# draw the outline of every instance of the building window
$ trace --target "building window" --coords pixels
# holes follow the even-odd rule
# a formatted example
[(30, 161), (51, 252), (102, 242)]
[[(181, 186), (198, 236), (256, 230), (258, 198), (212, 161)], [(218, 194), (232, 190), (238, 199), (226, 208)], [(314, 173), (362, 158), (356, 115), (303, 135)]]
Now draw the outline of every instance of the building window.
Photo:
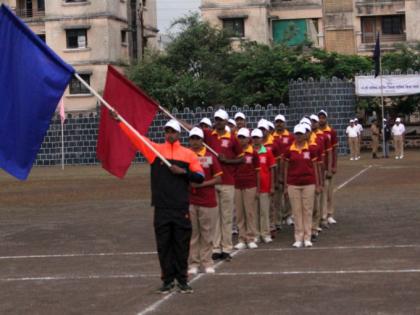
[(46, 42), (46, 35), (44, 34), (37, 34), (38, 37), (44, 42)]
[(288, 46), (295, 46), (303, 43), (308, 37), (308, 21), (304, 19), (296, 19), (294, 20), (281, 20), (273, 21), (273, 39), (274, 43), (279, 44), (285, 44)]
[(67, 48), (71, 49), (80, 48), (86, 48), (88, 43), (87, 40), (87, 30), (88, 29), (85, 28), (81, 29), (67, 29), (66, 32), (67, 44)]
[(236, 37), (243, 37), (245, 36), (244, 23), (244, 19), (242, 18), (230, 18), (228, 19), (223, 19), (223, 29), (227, 31), (229, 33)]
[(45, 0), (38, 0), (37, 3), (38, 12), (39, 11), (45, 11)]
[(404, 17), (400, 15), (395, 15), (397, 16), (383, 16), (382, 19), (382, 33), (386, 35), (392, 35), (403, 34), (404, 30)]
[[(73, 77), (71, 81), (69, 86), (69, 90), (71, 95), (86, 94), (90, 94), (90, 92), (77, 78)], [(80, 77), (90, 85), (90, 80), (91, 74), (80, 74)]]
[(123, 44), (127, 44), (127, 31), (125, 30), (121, 30), (121, 43)]

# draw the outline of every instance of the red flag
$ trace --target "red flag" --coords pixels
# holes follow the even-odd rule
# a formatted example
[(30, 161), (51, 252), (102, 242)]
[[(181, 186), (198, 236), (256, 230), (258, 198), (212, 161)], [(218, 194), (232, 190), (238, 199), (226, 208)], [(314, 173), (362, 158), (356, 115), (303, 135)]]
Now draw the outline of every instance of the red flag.
[[(142, 135), (146, 134), (160, 106), (148, 96), (111, 66), (108, 66), (107, 78), (104, 93), (104, 99), (131, 125)], [(124, 177), (135, 155), (136, 150), (128, 138), (123, 132), (116, 121), (110, 116), (109, 111), (105, 106), (102, 105), (97, 146), (97, 157), (102, 162), (102, 167), (112, 174), (120, 178)]]

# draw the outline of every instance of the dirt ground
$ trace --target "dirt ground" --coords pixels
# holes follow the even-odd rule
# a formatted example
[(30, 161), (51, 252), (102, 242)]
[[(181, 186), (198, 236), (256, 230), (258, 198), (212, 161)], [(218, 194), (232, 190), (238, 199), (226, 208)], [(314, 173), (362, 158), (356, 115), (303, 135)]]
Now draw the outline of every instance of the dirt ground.
[(144, 165), (133, 166), (124, 180), (114, 178), (99, 167), (39, 167), (34, 169), (26, 182), (19, 182), (2, 171), (0, 175), (0, 314), (279, 314), (420, 314), (420, 152), (409, 151), (404, 160), (385, 159), (373, 160), (364, 154), (359, 162), (340, 159), (339, 172), (336, 178), (336, 204), (338, 224), (323, 233), (312, 249), (292, 249), (292, 229), (286, 226), (271, 245), (262, 245), (257, 249), (236, 252), (232, 261), (219, 264), (215, 275), (201, 275), (191, 280), (195, 293), (190, 295), (173, 294), (162, 296), (155, 293), (155, 289), (160, 285), (158, 264), (152, 225), (152, 210), (149, 204), (149, 167)]

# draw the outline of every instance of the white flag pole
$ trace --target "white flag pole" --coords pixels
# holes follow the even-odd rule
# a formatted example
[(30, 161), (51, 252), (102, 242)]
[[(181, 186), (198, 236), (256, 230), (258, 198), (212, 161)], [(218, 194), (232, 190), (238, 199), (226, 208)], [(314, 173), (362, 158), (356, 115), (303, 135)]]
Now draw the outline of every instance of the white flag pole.
[[(163, 157), (161, 153), (154, 148), (141, 134), (126, 121), (123, 117), (118, 114), (117, 116), (119, 120), (127, 126), (142, 142), (162, 160), (168, 167), (171, 167), (172, 165), (168, 160)], [(96, 91), (85, 81), (76, 73), (73, 75), (93, 94), (100, 100), (103, 105), (107, 107), (110, 111), (116, 112), (114, 108), (107, 102), (103, 99), (101, 95)]]
[(61, 148), (62, 150), (61, 149), (62, 157), (62, 170), (64, 170), (64, 122), (61, 122), (61, 136), (62, 144)]

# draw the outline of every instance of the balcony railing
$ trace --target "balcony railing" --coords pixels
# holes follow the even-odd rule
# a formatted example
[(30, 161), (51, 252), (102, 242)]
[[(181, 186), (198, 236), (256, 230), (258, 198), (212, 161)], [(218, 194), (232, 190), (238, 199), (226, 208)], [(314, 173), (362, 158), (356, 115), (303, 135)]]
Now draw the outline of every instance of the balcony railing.
[[(398, 34), (388, 35), (382, 34), (381, 37), (381, 42), (405, 42), (406, 40), (406, 34)], [(367, 43), (365, 44), (371, 43), (375, 43), (376, 39), (376, 34), (374, 33), (362, 33), (362, 43)]]
[(45, 16), (45, 12), (44, 10), (26, 9), (20, 9), (16, 8), (15, 11), (17, 16), (18, 16), (22, 18), (41, 18)]

